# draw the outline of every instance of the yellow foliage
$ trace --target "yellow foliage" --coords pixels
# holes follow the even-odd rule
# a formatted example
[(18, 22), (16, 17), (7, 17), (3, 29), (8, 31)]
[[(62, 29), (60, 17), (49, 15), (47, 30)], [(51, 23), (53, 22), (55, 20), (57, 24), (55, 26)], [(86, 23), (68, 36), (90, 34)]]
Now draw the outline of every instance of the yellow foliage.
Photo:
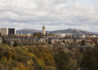
[(22, 63), (18, 63), (18, 66), (20, 70), (27, 70), (27, 69)]
[(19, 68), (15, 67), (13, 68), (11, 69), (13, 70), (21, 70)]
[(37, 64), (41, 65), (39, 66), (45, 67), (45, 65), (43, 61), (37, 58), (36, 60)]
[(71, 65), (74, 64), (74, 61), (71, 57), (70, 60), (69, 64)]
[(15, 54), (13, 52), (9, 51), (8, 55), (10, 56), (8, 57), (11, 57)]
[(35, 63), (31, 60), (28, 60), (27, 63), (29, 65)]
[(6, 63), (7, 61), (7, 59), (4, 55), (1, 59), (2, 62)]
[(32, 57), (36, 57), (35, 54), (31, 53), (27, 53), (28, 56)]

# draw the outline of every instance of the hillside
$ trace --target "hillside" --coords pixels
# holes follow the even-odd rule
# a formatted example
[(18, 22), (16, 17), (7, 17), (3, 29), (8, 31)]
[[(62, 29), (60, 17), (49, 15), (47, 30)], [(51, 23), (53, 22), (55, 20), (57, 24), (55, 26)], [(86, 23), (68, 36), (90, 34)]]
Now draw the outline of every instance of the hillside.
[(32, 34), (36, 32), (42, 32), (40, 30), (32, 29), (23, 29), (21, 30), (17, 30), (16, 33), (20, 34), (18, 33), (26, 34), (31, 33)]
[(91, 32), (83, 31), (84, 30), (72, 29), (68, 29), (66, 30), (59, 30), (51, 32), (53, 33), (69, 33), (75, 35), (81, 35), (86, 34), (84, 35), (91, 34)]

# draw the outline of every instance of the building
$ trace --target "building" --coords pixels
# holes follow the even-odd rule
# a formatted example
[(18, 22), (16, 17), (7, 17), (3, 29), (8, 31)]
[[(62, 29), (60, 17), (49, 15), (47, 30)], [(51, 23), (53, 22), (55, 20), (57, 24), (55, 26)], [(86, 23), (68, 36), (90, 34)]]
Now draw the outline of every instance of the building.
[(0, 28), (0, 34), (3, 35), (15, 35), (16, 33), (16, 32), (15, 28)]
[(45, 35), (46, 35), (46, 31), (44, 25), (42, 28), (42, 34)]
[(64, 38), (65, 37), (65, 33), (55, 33), (56, 36), (60, 38)]
[(3, 35), (8, 35), (8, 28), (0, 28), (0, 34)]
[(15, 35), (16, 33), (16, 32), (15, 28), (8, 28), (8, 35)]
[(3, 41), (1, 37), (0, 36), (0, 45)]

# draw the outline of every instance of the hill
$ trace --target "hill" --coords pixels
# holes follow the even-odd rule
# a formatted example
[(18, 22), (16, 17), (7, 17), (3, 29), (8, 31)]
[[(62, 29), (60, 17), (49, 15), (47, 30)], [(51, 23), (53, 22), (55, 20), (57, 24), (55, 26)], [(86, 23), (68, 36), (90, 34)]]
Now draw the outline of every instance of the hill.
[[(65, 30), (61, 30), (51, 31), (47, 31), (47, 33), (51, 33), (55, 34), (56, 33), (69, 33), (75, 35), (81, 35), (86, 34), (84, 35), (91, 34), (93, 33), (89, 32), (77, 29), (67, 29)], [(32, 34), (36, 32), (41, 32), (41, 30), (31, 29), (25, 29), (21, 30), (17, 30), (17, 33), (27, 34), (30, 33)]]
[(16, 33), (19, 34), (19, 33), (26, 34), (31, 33), (32, 34), (36, 32), (42, 32), (40, 30), (32, 29), (24, 29), (20, 30), (17, 30)]
[(86, 34), (84, 35), (91, 34), (91, 32), (89, 32), (77, 29), (68, 29), (66, 30), (59, 30), (51, 32), (53, 33), (69, 33), (75, 35), (81, 35)]

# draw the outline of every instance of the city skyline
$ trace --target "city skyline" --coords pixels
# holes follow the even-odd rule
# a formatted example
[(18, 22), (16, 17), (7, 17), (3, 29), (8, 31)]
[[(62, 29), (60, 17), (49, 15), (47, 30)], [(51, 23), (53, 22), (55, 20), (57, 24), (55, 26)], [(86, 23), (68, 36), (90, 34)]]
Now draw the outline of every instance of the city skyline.
[(22, 29), (26, 28), (35, 29), (41, 30), (42, 26), (46, 26), (48, 31), (55, 30), (72, 29), (79, 29), (88, 31), (93, 32), (98, 32), (97, 30), (98, 30), (98, 0), (48, 0), (50, 1), (42, 0), (21, 0), (23, 1), (17, 0), (0, 0), (0, 25), (1, 23), (0, 27), (2, 28), (7, 27), (13, 27), (17, 29)]

